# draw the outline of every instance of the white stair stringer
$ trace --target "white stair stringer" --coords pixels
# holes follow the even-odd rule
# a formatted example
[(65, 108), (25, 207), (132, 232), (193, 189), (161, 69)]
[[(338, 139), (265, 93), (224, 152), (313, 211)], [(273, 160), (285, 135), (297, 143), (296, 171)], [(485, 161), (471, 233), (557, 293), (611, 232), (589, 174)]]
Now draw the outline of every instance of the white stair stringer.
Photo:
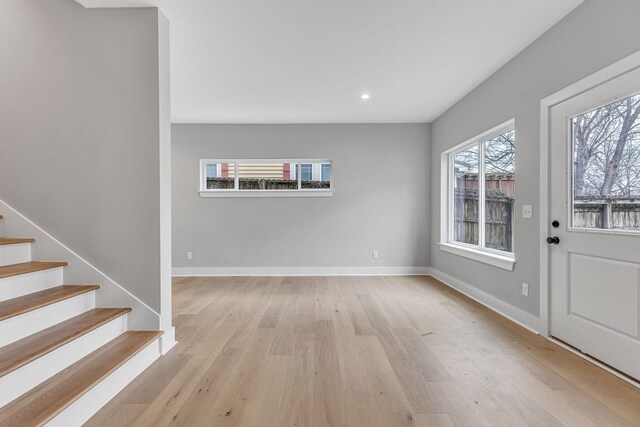
[(18, 275), (4, 278), (0, 278), (0, 301), (4, 301), (47, 289), (63, 284), (63, 266), (55, 268)]
[(4, 266), (14, 264), (22, 263), (31, 261), (31, 243), (21, 243), (17, 244), (0, 245), (0, 266)]
[(45, 425), (49, 427), (80, 427), (94, 415), (99, 410), (155, 361), (161, 356), (160, 341), (160, 337), (157, 338), (83, 395)]
[[(131, 307), (132, 311), (129, 315), (128, 323), (130, 328), (137, 330), (157, 330), (160, 325), (160, 315), (149, 306), (129, 292), (125, 288), (74, 251), (2, 200), (0, 200), (0, 213), (4, 215), (4, 219), (0, 219), (0, 226), (4, 227), (6, 237), (24, 237), (35, 238), (36, 242), (32, 245), (32, 255), (35, 260), (53, 260), (68, 261), (70, 265), (64, 268), (65, 283), (94, 283), (102, 285), (96, 301), (98, 306), (105, 307)], [(0, 282), (0, 301), (5, 299), (2, 294), (4, 285)], [(31, 293), (41, 289), (31, 289), (25, 293)], [(56, 286), (64, 283), (59, 281)]]
[(50, 327), (95, 308), (95, 291), (90, 291), (40, 308), (21, 315), (0, 321), (0, 347), (4, 346)]
[(10, 373), (0, 378), (0, 407), (7, 404), (69, 366), (116, 338), (127, 330), (127, 314), (124, 314), (46, 354)]

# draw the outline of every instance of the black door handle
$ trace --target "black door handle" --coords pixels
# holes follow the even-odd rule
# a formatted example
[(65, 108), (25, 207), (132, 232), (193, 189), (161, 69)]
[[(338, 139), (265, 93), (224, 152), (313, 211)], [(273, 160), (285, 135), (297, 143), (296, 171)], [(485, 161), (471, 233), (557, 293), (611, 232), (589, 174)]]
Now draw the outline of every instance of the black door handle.
[(559, 238), (554, 236), (555, 237), (548, 237), (546, 240), (548, 244), (559, 244), (560, 240)]

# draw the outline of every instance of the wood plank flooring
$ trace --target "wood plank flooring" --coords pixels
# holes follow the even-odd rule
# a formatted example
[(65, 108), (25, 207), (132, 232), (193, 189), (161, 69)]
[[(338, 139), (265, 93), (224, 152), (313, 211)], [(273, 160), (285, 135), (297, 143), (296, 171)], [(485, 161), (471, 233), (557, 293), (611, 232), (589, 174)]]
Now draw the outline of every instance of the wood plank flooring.
[(126, 388), (86, 424), (90, 426), (488, 426), (640, 426), (640, 390), (554, 344), (522, 328), (429, 277), (244, 277), (212, 278), (174, 278), (173, 296), (174, 320), (179, 344)]

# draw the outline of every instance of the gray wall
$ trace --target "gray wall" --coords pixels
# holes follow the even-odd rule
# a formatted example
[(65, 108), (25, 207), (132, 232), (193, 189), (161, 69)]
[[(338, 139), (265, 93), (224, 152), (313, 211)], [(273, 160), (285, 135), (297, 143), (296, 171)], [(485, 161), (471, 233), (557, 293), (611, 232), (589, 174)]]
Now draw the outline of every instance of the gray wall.
[[(440, 251), (438, 247), (439, 233), (433, 233), (431, 263), (434, 268), (451, 275), (500, 299), (535, 315), (539, 315), (539, 183), (540, 101), (549, 95), (639, 50), (640, 44), (638, 21), (640, 14), (640, 2), (636, 0), (588, 0), (434, 122), (432, 126), (431, 192), (432, 196), (432, 228), (438, 231), (440, 227), (440, 156), (442, 152), (486, 130), (515, 117), (517, 138), (516, 171), (516, 206), (515, 247), (517, 263), (512, 273)], [(534, 218), (529, 220), (521, 218), (522, 204), (534, 204)], [(521, 295), (521, 282), (529, 283), (529, 298)]]
[(159, 143), (161, 122), (160, 113), (161, 103), (168, 105), (168, 100), (159, 100), (160, 85), (169, 83), (159, 79), (159, 22), (163, 25), (157, 9), (85, 9), (72, 0), (3, 0), (0, 4), (0, 197), (9, 204), (85, 258), (159, 313), (161, 304), (160, 187)]
[[(173, 267), (421, 267), (427, 265), (429, 257), (429, 215), (428, 204), (429, 126), (424, 124), (376, 125), (174, 125), (172, 129), (173, 181)], [(200, 198), (198, 191), (199, 181), (199, 160), (203, 158), (330, 158), (334, 161), (333, 174), (335, 193), (332, 198)], [(193, 261), (185, 260), (186, 250), (193, 251)], [(371, 253), (374, 249), (379, 251), (379, 258), (374, 260)]]

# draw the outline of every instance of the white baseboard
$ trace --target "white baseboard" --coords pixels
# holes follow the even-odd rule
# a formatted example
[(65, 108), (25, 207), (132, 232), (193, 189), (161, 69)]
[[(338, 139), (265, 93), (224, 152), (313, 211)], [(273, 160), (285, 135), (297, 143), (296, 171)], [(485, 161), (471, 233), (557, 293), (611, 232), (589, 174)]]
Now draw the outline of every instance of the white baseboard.
[(170, 349), (174, 347), (177, 343), (175, 336), (175, 327), (172, 326), (169, 330), (164, 331), (163, 335), (160, 338), (160, 346), (161, 354), (164, 355), (168, 353)]
[(525, 328), (536, 334), (540, 334), (541, 319), (529, 313), (499, 299), (494, 296), (434, 268), (429, 268), (429, 274), (446, 285), (456, 290), (494, 311)]
[(173, 276), (177, 277), (196, 276), (380, 276), (425, 275), (429, 274), (430, 267), (197, 267), (191, 268), (173, 267)]

